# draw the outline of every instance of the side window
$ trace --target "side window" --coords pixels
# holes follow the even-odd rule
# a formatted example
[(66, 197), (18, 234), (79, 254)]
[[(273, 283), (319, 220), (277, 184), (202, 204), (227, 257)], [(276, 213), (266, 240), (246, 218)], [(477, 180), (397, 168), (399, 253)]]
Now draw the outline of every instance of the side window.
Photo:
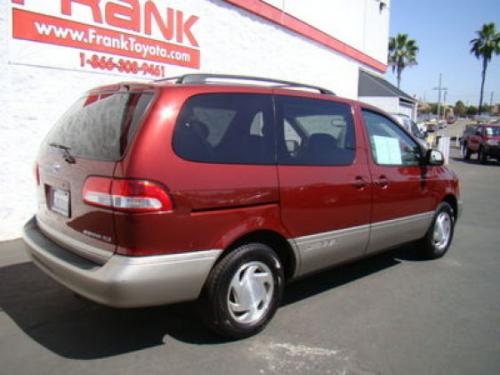
[(353, 162), (355, 155), (355, 137), (354, 124), (350, 105), (324, 100), (294, 97), (278, 96), (276, 99), (279, 117), (278, 160), (280, 164), (293, 165), (348, 165)]
[(271, 96), (254, 94), (203, 94), (189, 98), (178, 117), (173, 139), (173, 149), (182, 158), (193, 161), (219, 163), (250, 164), (275, 164), (274, 126)]
[(396, 124), (384, 116), (368, 110), (363, 110), (363, 115), (366, 129), (369, 136), (372, 154), (375, 163), (381, 165), (410, 166), (416, 166), (420, 164), (421, 151), (417, 143), (410, 137)]

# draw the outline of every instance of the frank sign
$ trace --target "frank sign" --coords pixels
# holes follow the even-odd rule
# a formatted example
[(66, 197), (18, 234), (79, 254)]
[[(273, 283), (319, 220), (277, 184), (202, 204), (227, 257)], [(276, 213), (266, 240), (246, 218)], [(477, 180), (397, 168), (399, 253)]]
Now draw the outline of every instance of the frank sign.
[(125, 74), (155, 78), (165, 77), (169, 65), (200, 69), (200, 46), (196, 37), (196, 33), (199, 17), (168, 5), (166, 1), (140, 0), (54, 0), (48, 1), (26, 0), (11, 0), (12, 38), (10, 48), (10, 59), (12, 63), (83, 70), (113, 74)]

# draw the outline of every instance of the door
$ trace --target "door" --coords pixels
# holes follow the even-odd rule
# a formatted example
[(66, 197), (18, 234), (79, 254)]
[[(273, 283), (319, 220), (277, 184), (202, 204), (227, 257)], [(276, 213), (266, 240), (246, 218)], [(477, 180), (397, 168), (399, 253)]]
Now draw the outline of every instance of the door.
[(354, 120), (351, 105), (347, 102), (288, 96), (276, 96), (278, 134), (277, 141), (281, 212), (282, 222), (294, 240), (301, 258), (300, 275), (360, 256), (364, 253), (368, 242), (371, 193), (368, 168), (363, 148), (364, 142)]
[(373, 188), (372, 221), (370, 239), (367, 252), (371, 253), (406, 242), (423, 237), (433, 217), (434, 202), (433, 195), (429, 190), (429, 184), (427, 180), (429, 176), (428, 168), (421, 165), (422, 151), (417, 142), (406, 132), (389, 118), (378, 112), (363, 108), (362, 113), (370, 151), (370, 171)]

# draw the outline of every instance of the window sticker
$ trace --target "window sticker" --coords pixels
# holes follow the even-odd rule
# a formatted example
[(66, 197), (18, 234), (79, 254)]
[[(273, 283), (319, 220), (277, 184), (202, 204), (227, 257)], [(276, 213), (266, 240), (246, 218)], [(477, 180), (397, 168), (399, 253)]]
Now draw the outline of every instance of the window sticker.
[(374, 146), (375, 150), (376, 160), (378, 164), (387, 165), (402, 165), (402, 158), (401, 151), (398, 139), (389, 137), (374, 135), (373, 138)]

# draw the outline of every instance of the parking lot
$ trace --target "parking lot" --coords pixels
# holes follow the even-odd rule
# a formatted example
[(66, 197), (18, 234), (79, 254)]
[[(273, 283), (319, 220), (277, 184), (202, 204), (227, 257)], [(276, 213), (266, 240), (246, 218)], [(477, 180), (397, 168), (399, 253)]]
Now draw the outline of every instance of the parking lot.
[(456, 228), (454, 243), (446, 257), (435, 261), (419, 261), (412, 244), (354, 264), (327, 271), (292, 284), (286, 291), (284, 303), (265, 331), (256, 337), (236, 342), (223, 342), (205, 329), (198, 320), (195, 304), (133, 310), (114, 310), (80, 299), (51, 280), (27, 260), (20, 240), (0, 243), (0, 374), (212, 374), (276, 374), (280, 373), (315, 374), (500, 374), (500, 245), (497, 237), (500, 229), (500, 164), (479, 165), (475, 157), (465, 164), (454, 149), (450, 166), (460, 175), (464, 212)]

